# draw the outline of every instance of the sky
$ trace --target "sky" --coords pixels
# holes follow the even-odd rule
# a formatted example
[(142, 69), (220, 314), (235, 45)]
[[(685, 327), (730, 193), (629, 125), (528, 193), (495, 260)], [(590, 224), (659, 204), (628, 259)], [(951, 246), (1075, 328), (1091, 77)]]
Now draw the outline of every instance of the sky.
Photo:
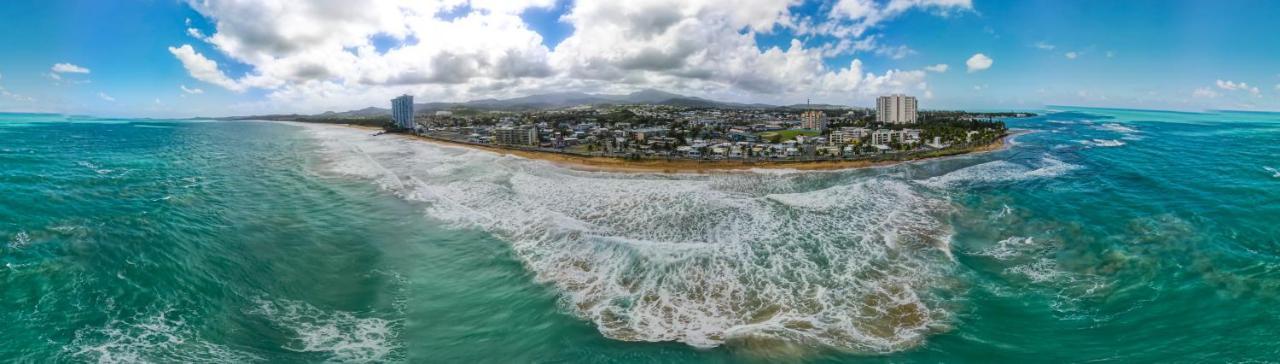
[(138, 0), (114, 2), (90, 0), (0, 0), (0, 112), (45, 112), (112, 116), (179, 117), (342, 111), (373, 106), (388, 107), (390, 98), (410, 93), (419, 103), (514, 97), (554, 92), (623, 93), (652, 89), (725, 101), (789, 104), (812, 102), (868, 107), (879, 94), (902, 93), (918, 96), (921, 109), (1024, 110), (1056, 105), (1178, 110), (1280, 110), (1280, 6), (1280, 1), (1252, 0), (1177, 1), (1111, 0), (457, 0)]

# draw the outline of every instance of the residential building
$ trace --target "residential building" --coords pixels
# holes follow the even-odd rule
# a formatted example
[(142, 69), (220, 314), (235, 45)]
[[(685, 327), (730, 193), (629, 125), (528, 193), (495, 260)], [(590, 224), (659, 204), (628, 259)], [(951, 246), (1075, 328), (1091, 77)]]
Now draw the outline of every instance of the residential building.
[(900, 124), (916, 123), (917, 119), (917, 99), (912, 96), (908, 96), (901, 94), (895, 94), (891, 95), (877, 97), (876, 121), (881, 123)]
[(414, 116), (414, 104), (413, 97), (406, 94), (391, 100), (392, 104), (392, 117), (395, 124), (399, 128), (411, 130), (415, 129)]
[(833, 131), (829, 136), (830, 142), (833, 144), (848, 144), (857, 142), (862, 138), (870, 134), (869, 130), (865, 128), (855, 127), (844, 127), (839, 130)]
[(899, 141), (905, 144), (916, 144), (921, 142), (921, 129), (904, 129), (899, 132)]
[(668, 135), (669, 129), (665, 127), (649, 127), (647, 128), (640, 128), (631, 130), (631, 131), (635, 140), (643, 141), (649, 138), (664, 136)]
[(807, 129), (825, 131), (827, 124), (827, 115), (821, 111), (815, 110), (812, 110), (801, 113), (801, 127)]
[(537, 146), (539, 141), (537, 128), (529, 127), (499, 127), (492, 130), (495, 144), (529, 146)]
[(887, 129), (877, 129), (870, 135), (872, 136), (871, 141), (871, 145), (888, 145), (893, 139), (895, 132), (891, 130)]

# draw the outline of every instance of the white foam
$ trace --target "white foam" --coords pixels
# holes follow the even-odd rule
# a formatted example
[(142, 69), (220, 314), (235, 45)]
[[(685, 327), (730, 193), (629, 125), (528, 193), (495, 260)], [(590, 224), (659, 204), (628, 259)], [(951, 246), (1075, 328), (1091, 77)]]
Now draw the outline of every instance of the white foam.
[(392, 355), (401, 348), (396, 339), (398, 335), (397, 325), (390, 321), (374, 317), (360, 317), (350, 312), (321, 310), (304, 302), (287, 300), (268, 301), (264, 300), (256, 300), (257, 306), (248, 313), (265, 316), (274, 324), (289, 331), (293, 336), (293, 343), (283, 349), (300, 352), (316, 352), (328, 354), (333, 361), (347, 363), (365, 363), (394, 361)]
[(1034, 247), (1035, 243), (1034, 239), (1030, 237), (1019, 237), (1015, 236), (1001, 240), (994, 245), (975, 254), (976, 255), (985, 256), (1001, 260), (1009, 260), (1023, 255), (1028, 247)]
[(9, 241), (8, 247), (12, 249), (20, 249), (30, 244), (30, 238), (28, 234), (24, 231), (20, 231)]
[(946, 188), (964, 184), (1009, 182), (1057, 177), (1082, 167), (1064, 162), (1047, 155), (1046, 154), (1034, 168), (1012, 162), (1001, 160), (993, 161), (963, 168), (941, 175), (916, 182), (924, 185), (937, 188)]
[(1096, 129), (1101, 130), (1111, 131), (1126, 134), (1132, 134), (1137, 133), (1140, 131), (1132, 126), (1128, 126), (1116, 123), (1107, 123), (1093, 127)]
[(1085, 145), (1101, 147), (1117, 147), (1126, 145), (1125, 141), (1117, 140), (1093, 139), (1091, 140), (1083, 140), (1078, 142)]
[(1280, 171), (1275, 168), (1267, 166), (1262, 167), (1267, 171), (1271, 173), (1273, 178), (1280, 178)]
[(1022, 275), (1034, 283), (1045, 283), (1057, 281), (1063, 275), (1056, 262), (1048, 258), (1040, 258), (1029, 264), (1018, 265), (1011, 267), (1006, 270), (1007, 273)]
[(405, 198), (428, 202), (427, 215), (455, 226), (484, 229), (507, 241), (536, 279), (557, 288), (567, 310), (594, 323), (606, 337), (638, 341), (677, 341), (698, 347), (713, 347), (744, 337), (762, 337), (860, 352), (898, 351), (916, 345), (934, 328), (945, 325), (950, 314), (937, 292), (954, 266), (949, 259), (949, 230), (937, 217), (950, 205), (921, 193), (915, 185), (883, 176), (832, 183), (840, 174), (740, 173), (717, 175), (641, 175), (572, 171), (546, 163), (461, 148), (446, 148), (389, 135), (376, 137), (341, 127), (306, 126), (325, 145), (350, 145), (355, 147), (322, 148), (330, 171), (379, 181), (384, 172), (352, 173), (371, 161), (399, 177), (402, 187), (379, 184)]
[(76, 163), (83, 167), (93, 170), (100, 175), (110, 174), (114, 170), (101, 168), (100, 167), (90, 162), (86, 161), (80, 161)]
[(94, 361), (101, 363), (178, 362), (193, 363), (258, 362), (264, 360), (255, 355), (201, 339), (194, 329), (172, 311), (167, 309), (148, 314), (142, 314), (126, 319), (113, 319), (101, 327), (88, 327), (75, 331), (73, 342), (62, 351), (75, 361)]

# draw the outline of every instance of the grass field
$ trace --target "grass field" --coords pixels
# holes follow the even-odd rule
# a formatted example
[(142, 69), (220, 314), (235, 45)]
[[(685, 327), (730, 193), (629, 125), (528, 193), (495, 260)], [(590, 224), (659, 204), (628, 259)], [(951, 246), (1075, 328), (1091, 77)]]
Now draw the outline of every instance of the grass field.
[(772, 131), (759, 133), (756, 135), (764, 140), (768, 141), (776, 134), (781, 134), (781, 141), (794, 140), (798, 135), (811, 136), (817, 136), (821, 133), (815, 130), (799, 129), (789, 129), (791, 130)]

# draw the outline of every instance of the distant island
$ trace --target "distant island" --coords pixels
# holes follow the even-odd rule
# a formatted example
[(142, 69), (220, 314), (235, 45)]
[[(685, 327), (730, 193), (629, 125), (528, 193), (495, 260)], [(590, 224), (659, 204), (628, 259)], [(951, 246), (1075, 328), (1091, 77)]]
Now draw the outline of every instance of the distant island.
[(728, 103), (649, 90), (625, 95), (599, 95), (572, 93), (538, 95), (506, 100), (483, 100), (460, 103), (413, 104), (410, 96), (397, 97), (392, 109), (370, 108), (339, 113), (330, 112), (314, 115), (265, 115), (225, 118), (237, 120), (272, 120), (340, 124), (382, 129), (384, 133), (404, 134), (434, 142), (469, 147), (551, 161), (580, 168), (619, 171), (692, 172), (757, 168), (840, 169), (882, 165), (898, 162), (1000, 149), (1010, 132), (1000, 118), (1036, 116), (1025, 112), (975, 112), (918, 110), (914, 96), (888, 95), (878, 98), (875, 109), (830, 105), (774, 105)]

